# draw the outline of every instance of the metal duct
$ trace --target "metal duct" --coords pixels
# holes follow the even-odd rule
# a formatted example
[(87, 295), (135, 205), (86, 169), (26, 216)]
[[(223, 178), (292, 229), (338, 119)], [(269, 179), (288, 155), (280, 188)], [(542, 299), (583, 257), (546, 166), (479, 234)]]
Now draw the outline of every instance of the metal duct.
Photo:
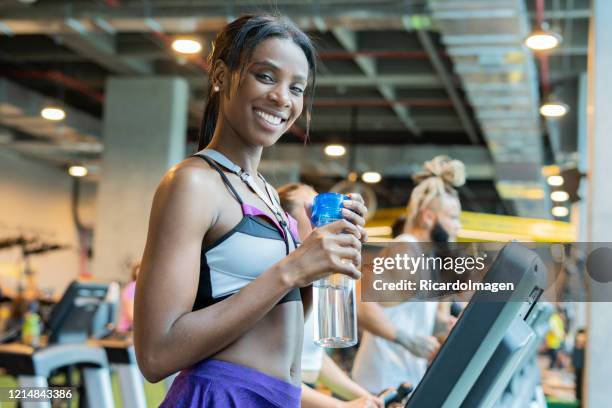
[(518, 216), (549, 217), (548, 200), (544, 200), (547, 191), (541, 175), (542, 157), (542, 145), (539, 112), (538, 79), (533, 55), (522, 43), (530, 31), (527, 9), (523, 0), (429, 0), (435, 25), (439, 28), (441, 36), (454, 63), (455, 70), (462, 82), (467, 96), (478, 118), (496, 167), (497, 187), (501, 197), (514, 203)]

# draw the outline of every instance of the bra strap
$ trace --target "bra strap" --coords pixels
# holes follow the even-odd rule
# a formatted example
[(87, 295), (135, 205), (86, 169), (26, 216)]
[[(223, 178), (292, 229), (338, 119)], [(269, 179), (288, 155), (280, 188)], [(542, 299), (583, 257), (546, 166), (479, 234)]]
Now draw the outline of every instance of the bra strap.
[[(196, 154), (200, 156), (205, 156), (213, 160), (230, 171), (238, 175), (243, 182), (262, 200), (274, 215), (281, 227), (283, 234), (291, 238), (294, 248), (296, 247), (294, 238), (288, 228), (288, 222), (282, 216), (283, 211), (281, 206), (277, 199), (271, 198), (276, 196), (270, 193), (270, 189), (269, 185), (262, 176), (258, 173), (264, 184), (266, 190), (265, 194), (256, 183), (252, 176), (221, 153), (212, 149), (204, 149)], [(287, 252), (289, 252), (289, 244), (287, 238), (286, 242), (287, 248)]]
[(193, 155), (199, 157), (208, 163), (210, 167), (217, 171), (221, 177), (224, 183), (228, 188), (234, 196), (239, 203), (239, 204), (243, 205), (243, 201), (240, 196), (236, 191), (231, 183), (225, 174), (214, 161), (210, 158), (200, 154)]

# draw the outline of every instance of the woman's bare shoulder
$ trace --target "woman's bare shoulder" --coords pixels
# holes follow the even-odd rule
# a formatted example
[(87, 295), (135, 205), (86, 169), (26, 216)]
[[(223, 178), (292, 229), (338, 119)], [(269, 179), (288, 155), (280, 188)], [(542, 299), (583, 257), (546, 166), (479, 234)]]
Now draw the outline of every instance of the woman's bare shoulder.
[(166, 189), (184, 192), (196, 195), (204, 195), (209, 196), (211, 192), (215, 192), (219, 189), (223, 187), (218, 173), (213, 169), (203, 160), (195, 157), (190, 157), (180, 162), (167, 171), (160, 183), (159, 189)]
[(207, 227), (217, 218), (222, 208), (222, 201), (224, 185), (218, 173), (204, 161), (198, 158), (187, 158), (169, 169), (163, 177), (155, 193), (153, 214), (163, 214), (177, 220), (186, 216), (200, 226)]

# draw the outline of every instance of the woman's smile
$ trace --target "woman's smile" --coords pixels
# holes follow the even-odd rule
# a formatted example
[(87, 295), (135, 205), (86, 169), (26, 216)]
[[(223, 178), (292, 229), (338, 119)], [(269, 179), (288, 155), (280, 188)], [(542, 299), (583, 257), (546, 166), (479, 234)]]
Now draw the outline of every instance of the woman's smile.
[(264, 129), (274, 132), (282, 128), (287, 120), (286, 118), (278, 114), (258, 108), (252, 108), (255, 114), (256, 120)]

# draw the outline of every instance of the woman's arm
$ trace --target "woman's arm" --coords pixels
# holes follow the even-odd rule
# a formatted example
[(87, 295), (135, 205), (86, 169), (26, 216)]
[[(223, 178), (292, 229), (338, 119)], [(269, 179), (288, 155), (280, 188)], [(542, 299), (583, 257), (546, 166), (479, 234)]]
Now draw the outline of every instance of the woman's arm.
[(324, 353), (322, 366), (320, 371), (319, 380), (336, 394), (343, 398), (350, 400), (362, 397), (371, 397), (372, 395), (366, 390), (350, 378), (348, 376), (343, 370), (338, 367), (331, 357)]
[(368, 331), (374, 335), (378, 336), (390, 341), (395, 341), (396, 337), (396, 329), (393, 323), (384, 312), (383, 307), (376, 302), (365, 302), (361, 301), (361, 281), (357, 281), (356, 286), (357, 309), (358, 315), (358, 323), (361, 328)]
[[(221, 205), (215, 203), (215, 197), (224, 197), (226, 193), (215, 180), (213, 171), (186, 164), (171, 170), (163, 179), (154, 197), (148, 235), (136, 291), (134, 335), (136, 354), (140, 369), (148, 380), (154, 382), (216, 353), (236, 340), (249, 330), (276, 305), (279, 300), (292, 288), (301, 287), (331, 272), (343, 273), (357, 279), (361, 274), (353, 264), (345, 264), (340, 259), (347, 258), (358, 264), (360, 260), (359, 229), (347, 221), (339, 221), (319, 229), (294, 252), (267, 270), (237, 293), (218, 303), (197, 311), (192, 309), (198, 286), (201, 244), (205, 233), (214, 223)], [(347, 230), (352, 234), (341, 234)]]
[(303, 384), (302, 383), (301, 406), (303, 408), (338, 408), (342, 406), (342, 401), (317, 391)]
[(383, 404), (380, 399), (372, 396), (361, 397), (361, 398), (348, 402), (342, 401), (330, 396), (317, 391), (303, 384), (302, 384), (301, 407), (304, 408), (383, 408)]

